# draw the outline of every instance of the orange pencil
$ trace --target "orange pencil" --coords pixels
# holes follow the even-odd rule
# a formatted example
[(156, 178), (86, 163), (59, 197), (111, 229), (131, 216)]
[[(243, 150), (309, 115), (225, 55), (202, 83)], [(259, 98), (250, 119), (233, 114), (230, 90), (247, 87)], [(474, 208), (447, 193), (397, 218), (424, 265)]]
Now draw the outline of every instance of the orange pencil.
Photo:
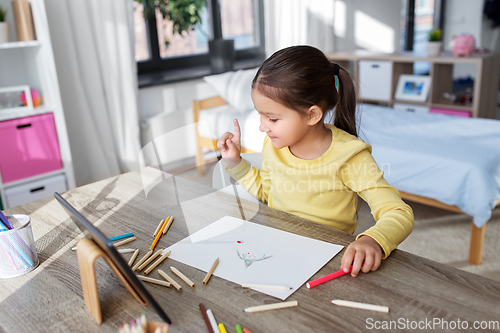
[(151, 249), (153, 250), (157, 243), (159, 239), (162, 234), (163, 231), (167, 224), (167, 219), (165, 219), (163, 224), (160, 229), (157, 233), (155, 238), (150, 248)]

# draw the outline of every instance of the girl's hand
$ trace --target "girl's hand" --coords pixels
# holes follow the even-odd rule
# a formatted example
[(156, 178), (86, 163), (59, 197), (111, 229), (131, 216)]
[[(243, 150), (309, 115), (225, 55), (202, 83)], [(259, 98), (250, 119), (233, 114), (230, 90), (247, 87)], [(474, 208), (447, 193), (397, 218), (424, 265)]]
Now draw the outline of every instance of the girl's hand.
[[(234, 135), (229, 132), (224, 133), (221, 138), (217, 142), (217, 147), (221, 152), (222, 158), (225, 159), (229, 166), (232, 168), (239, 164), (241, 151), (241, 145), (240, 143), (241, 137), (239, 124), (237, 119), (234, 119)], [(237, 162), (234, 166), (231, 165)]]
[(378, 243), (374, 239), (369, 236), (363, 235), (357, 240), (350, 244), (345, 252), (341, 261), (341, 268), (347, 273), (352, 263), (353, 267), (351, 273), (353, 277), (357, 276), (360, 270), (365, 273), (376, 270), (380, 267), (382, 255), (382, 249)]

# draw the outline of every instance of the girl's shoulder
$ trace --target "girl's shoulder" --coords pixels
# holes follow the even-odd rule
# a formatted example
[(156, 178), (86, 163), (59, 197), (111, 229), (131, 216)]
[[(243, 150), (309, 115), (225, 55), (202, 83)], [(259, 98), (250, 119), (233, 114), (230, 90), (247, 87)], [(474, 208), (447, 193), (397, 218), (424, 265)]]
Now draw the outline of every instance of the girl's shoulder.
[(338, 151), (343, 151), (355, 153), (365, 150), (368, 150), (371, 154), (371, 145), (365, 142), (361, 139), (344, 131), (344, 130), (338, 128), (330, 124), (325, 124), (332, 132), (332, 145), (335, 145), (335, 151), (340, 152)]

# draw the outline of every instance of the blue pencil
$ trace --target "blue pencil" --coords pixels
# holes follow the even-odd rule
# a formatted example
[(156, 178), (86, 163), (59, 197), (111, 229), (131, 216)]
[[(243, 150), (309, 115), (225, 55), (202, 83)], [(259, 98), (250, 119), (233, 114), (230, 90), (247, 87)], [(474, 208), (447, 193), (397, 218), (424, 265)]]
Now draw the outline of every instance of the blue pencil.
[(109, 241), (114, 241), (122, 239), (127, 238), (134, 236), (134, 234), (132, 233), (129, 233), (125, 234), (109, 238)]
[(0, 220), (5, 227), (10, 230), (14, 228), (3, 213), (4, 212), (0, 211)]

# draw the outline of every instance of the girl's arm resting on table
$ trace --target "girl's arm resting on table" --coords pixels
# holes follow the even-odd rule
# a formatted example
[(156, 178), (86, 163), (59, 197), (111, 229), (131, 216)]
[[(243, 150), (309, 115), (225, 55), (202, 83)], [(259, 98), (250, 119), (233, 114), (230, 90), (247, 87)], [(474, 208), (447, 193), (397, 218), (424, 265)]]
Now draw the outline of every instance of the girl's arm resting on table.
[[(342, 261), (343, 267), (350, 267), (351, 261), (354, 260), (353, 275), (357, 275), (361, 267), (363, 272), (377, 269), (380, 262), (373, 253), (377, 252), (377, 243), (381, 251), (381, 259), (387, 258), (390, 254), (412, 231), (414, 222), (413, 211), (401, 198), (398, 191), (387, 183), (383, 176), (383, 172), (379, 170), (371, 154), (369, 149), (364, 149), (349, 160), (348, 166), (350, 172), (340, 172), (344, 184), (348, 184), (350, 189), (356, 192), (361, 198), (367, 202), (376, 221), (374, 226), (357, 236), (356, 241), (349, 246)], [(369, 260), (362, 265), (359, 259), (364, 256)]]

